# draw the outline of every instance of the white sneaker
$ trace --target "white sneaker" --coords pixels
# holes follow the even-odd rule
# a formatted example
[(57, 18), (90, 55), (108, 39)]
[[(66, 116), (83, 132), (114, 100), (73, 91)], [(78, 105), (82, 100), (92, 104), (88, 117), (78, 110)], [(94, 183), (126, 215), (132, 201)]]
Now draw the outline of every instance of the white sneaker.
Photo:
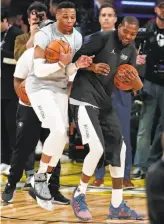
[(51, 201), (52, 200), (48, 201), (42, 200), (37, 197), (36, 198), (37, 202), (40, 207), (44, 209), (49, 211), (53, 211), (54, 209), (54, 207)]
[(0, 174), (7, 176), (9, 175), (9, 171), (11, 167), (11, 166), (4, 163), (3, 163), (1, 164), (0, 165)]
[(39, 140), (35, 150), (35, 154), (39, 155), (40, 154), (42, 153), (43, 147), (43, 146), (40, 140)]

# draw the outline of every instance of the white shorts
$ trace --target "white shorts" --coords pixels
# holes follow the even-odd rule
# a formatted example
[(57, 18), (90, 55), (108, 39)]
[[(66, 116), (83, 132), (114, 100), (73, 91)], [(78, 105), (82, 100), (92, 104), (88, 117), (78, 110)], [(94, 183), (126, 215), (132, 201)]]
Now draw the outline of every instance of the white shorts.
[(32, 106), (39, 119), (42, 123), (42, 127), (51, 129), (54, 125), (60, 129), (60, 127), (68, 128), (68, 95), (63, 93), (55, 93), (49, 90), (48, 90), (42, 89), (44, 90), (38, 90), (40, 91), (28, 95)]

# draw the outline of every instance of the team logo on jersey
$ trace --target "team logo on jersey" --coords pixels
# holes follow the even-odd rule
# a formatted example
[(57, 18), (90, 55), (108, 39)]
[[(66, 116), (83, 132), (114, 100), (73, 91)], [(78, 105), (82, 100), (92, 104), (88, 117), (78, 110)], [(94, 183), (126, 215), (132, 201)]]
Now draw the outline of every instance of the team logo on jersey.
[(85, 125), (84, 126), (86, 137), (87, 138), (91, 137), (90, 136), (89, 132), (89, 128), (87, 124)]
[(157, 40), (158, 45), (159, 47), (163, 47), (164, 45), (164, 35), (159, 33), (156, 38)]
[(127, 56), (123, 54), (119, 57), (123, 60), (127, 60), (128, 56)]
[(113, 54), (115, 54), (115, 49), (114, 49), (110, 52)]
[(18, 126), (19, 128), (23, 127), (23, 122), (18, 122)]
[(43, 119), (45, 118), (45, 115), (43, 109), (41, 105), (39, 105), (38, 108)]

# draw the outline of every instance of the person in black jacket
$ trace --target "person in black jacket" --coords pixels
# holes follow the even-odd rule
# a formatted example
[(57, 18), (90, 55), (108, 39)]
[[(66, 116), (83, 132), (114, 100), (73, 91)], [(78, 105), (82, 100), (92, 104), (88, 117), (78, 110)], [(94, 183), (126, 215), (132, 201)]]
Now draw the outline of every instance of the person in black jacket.
[[(155, 11), (157, 16), (155, 20), (150, 22), (146, 26), (146, 32), (151, 33), (147, 39), (145, 43), (146, 57), (146, 67), (144, 84), (143, 91), (147, 96), (143, 103), (141, 107), (140, 115), (139, 126), (137, 137), (137, 144), (135, 158), (134, 162), (135, 168), (132, 174), (133, 179), (142, 179), (145, 175), (147, 171), (148, 167), (148, 159), (151, 152), (150, 148), (151, 140), (151, 134), (154, 118), (155, 113), (157, 108), (159, 107), (160, 115), (160, 120), (164, 119), (164, 1), (158, 0), (156, 3)], [(157, 128), (156, 135), (161, 131)]]
[(9, 170), (10, 159), (15, 142), (16, 128), (16, 113), (18, 100), (14, 90), (13, 80), (13, 76), (15, 68), (16, 61), (14, 59), (14, 44), (15, 40), (18, 35), (22, 34), (22, 31), (14, 26), (9, 25), (7, 18), (7, 14), (6, 9), (2, 9), (1, 16), (1, 103), (2, 107), (1, 112), (1, 123), (2, 121), (1, 127), (2, 137), (1, 135), (2, 145), (2, 155), (1, 159), (0, 172), (2, 172), (8, 168)]

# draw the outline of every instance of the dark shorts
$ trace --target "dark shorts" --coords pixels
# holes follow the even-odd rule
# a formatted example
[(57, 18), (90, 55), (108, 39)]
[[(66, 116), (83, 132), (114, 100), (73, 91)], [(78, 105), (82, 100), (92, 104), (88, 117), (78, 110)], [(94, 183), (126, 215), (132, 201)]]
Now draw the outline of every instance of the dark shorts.
[[(70, 105), (73, 117), (76, 125), (81, 135), (83, 142), (83, 144), (87, 144), (89, 142), (89, 138), (93, 136), (93, 134), (92, 130), (94, 129), (94, 130), (102, 145), (104, 149), (104, 155), (103, 157), (104, 165), (120, 166), (120, 155), (122, 144), (122, 136), (121, 134), (119, 121), (114, 111), (108, 110), (103, 110), (89, 106), (82, 106)], [(101, 164), (98, 164), (101, 166), (102, 162)]]

